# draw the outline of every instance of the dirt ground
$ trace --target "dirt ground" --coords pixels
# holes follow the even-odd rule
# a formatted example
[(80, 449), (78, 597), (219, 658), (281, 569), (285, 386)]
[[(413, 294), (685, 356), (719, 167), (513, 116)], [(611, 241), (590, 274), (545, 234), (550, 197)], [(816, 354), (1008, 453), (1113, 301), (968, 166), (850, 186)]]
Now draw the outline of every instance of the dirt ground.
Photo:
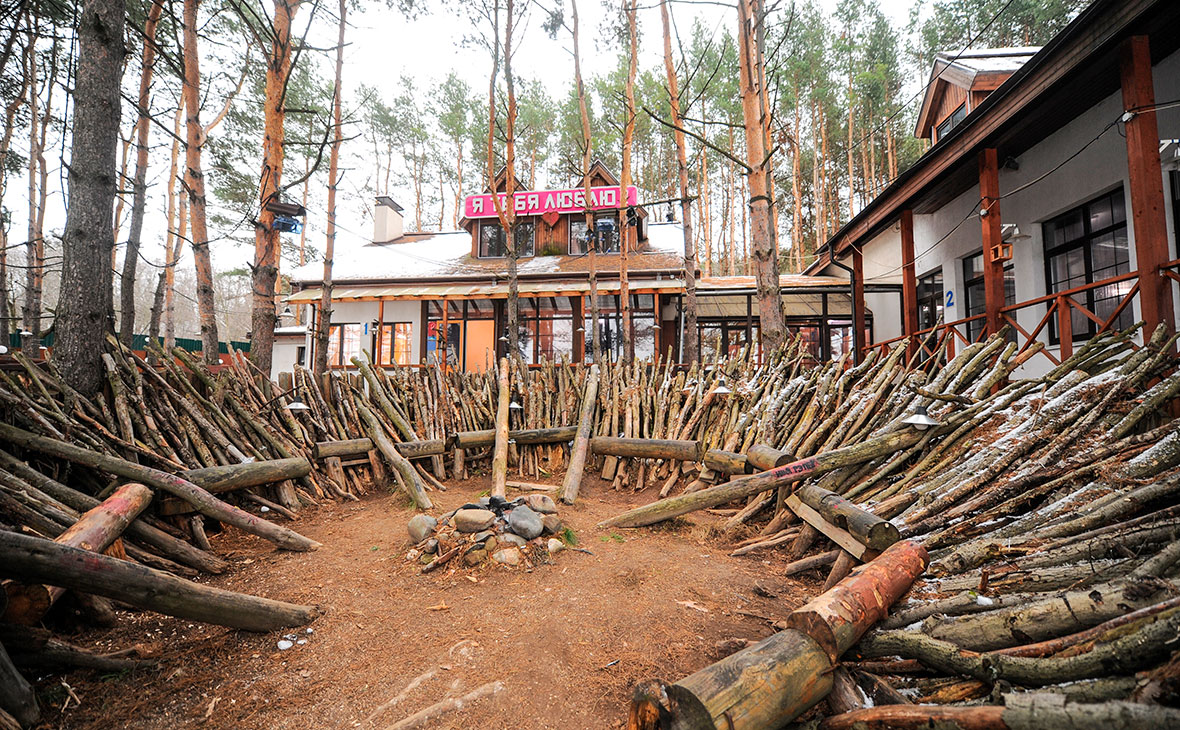
[[(307, 629), (256, 635), (147, 613), (122, 613), (117, 629), (86, 629), (69, 640), (100, 652), (140, 646), (159, 662), (155, 669), (108, 676), (82, 671), (38, 683), (48, 726), (63, 728), (385, 728), (439, 701), (499, 680), (504, 688), (425, 725), (431, 728), (595, 729), (623, 727), (631, 686), (644, 678), (678, 679), (720, 658), (718, 643), (734, 638), (759, 639), (772, 633), (771, 622), (783, 617), (816, 589), (816, 581), (782, 578), (780, 551), (729, 558), (733, 539), (719, 534), (723, 517), (700, 513), (656, 529), (602, 531), (593, 526), (600, 520), (653, 498), (653, 493), (616, 493), (588, 475), (578, 505), (560, 509), (560, 516), (591, 555), (567, 550), (536, 569), (456, 566), (424, 576), (406, 557), (410, 511), (402, 497), (388, 494), (307, 511), (292, 527), (325, 545), (314, 553), (278, 552), (259, 539), (231, 531), (213, 537), (214, 548), (234, 564), (229, 574), (206, 581), (211, 585), (324, 608), (325, 613)], [(439, 512), (455, 508), (489, 487), (486, 479), (474, 479), (433, 496)], [(275, 644), (287, 632), (307, 642), (281, 652)]]

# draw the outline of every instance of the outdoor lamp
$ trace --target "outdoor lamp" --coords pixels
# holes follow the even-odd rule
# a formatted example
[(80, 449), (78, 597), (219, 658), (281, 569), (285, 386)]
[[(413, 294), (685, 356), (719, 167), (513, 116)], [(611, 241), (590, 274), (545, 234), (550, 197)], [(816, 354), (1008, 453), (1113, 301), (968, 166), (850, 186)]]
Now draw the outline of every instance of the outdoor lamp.
[(305, 411), (310, 410), (309, 407), (296, 397), (290, 403), (285, 406), (288, 411)]
[(22, 337), (30, 337), (34, 335), (34, 333), (30, 331), (23, 329), (17, 334)]
[(733, 392), (727, 387), (725, 378), (721, 377), (717, 386), (713, 391), (716, 395), (727, 395)]
[(511, 410), (523, 410), (523, 408), (516, 400), (510, 401), (509, 408)]
[(912, 426), (919, 431), (923, 431), (932, 426), (937, 426), (940, 422), (930, 417), (927, 412), (927, 405), (916, 406), (915, 412), (901, 421)]

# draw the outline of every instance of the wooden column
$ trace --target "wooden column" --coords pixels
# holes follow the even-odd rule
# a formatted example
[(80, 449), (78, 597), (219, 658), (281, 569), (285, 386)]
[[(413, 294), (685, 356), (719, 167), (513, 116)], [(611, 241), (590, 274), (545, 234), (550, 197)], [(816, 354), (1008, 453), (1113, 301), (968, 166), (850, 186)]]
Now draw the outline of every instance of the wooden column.
[(1121, 50), (1121, 80), (1124, 108), (1134, 115), (1125, 125), (1132, 216), (1140, 291), (1140, 315), (1145, 324), (1145, 338), (1162, 322), (1172, 330), (1176, 329), (1170, 283), (1160, 274), (1160, 265), (1169, 260), (1161, 166), (1159, 158), (1159, 135), (1156, 111), (1152, 110), (1138, 111), (1155, 105), (1152, 67), (1148, 36), (1134, 36), (1125, 40)]
[(440, 329), (436, 339), (436, 351), (439, 357), (439, 366), (444, 374), (447, 372), (448, 361), (447, 352), (450, 345), (449, 341), (449, 301), (444, 298), (441, 302), (442, 309)]
[(375, 336), (375, 343), (373, 355), (373, 361), (379, 368), (382, 364), (381, 354), (382, 344), (382, 332), (384, 321), (384, 300), (378, 300), (379, 307), (378, 320)]
[(916, 268), (913, 223), (913, 210), (904, 208), (900, 214), (901, 251), (903, 280), (902, 287), (902, 308), (903, 334), (910, 336), (907, 345), (907, 356), (911, 358), (918, 348), (918, 342), (913, 336), (918, 330), (918, 314)]
[(573, 329), (573, 340), (572, 363), (576, 364), (585, 362), (585, 339), (586, 335), (583, 308), (584, 299), (582, 295), (570, 297), (572, 313)]
[(999, 331), (1002, 326), (1001, 309), (1004, 305), (1003, 265), (1005, 248), (1002, 239), (997, 149), (987, 148), (979, 152), (979, 186), (981, 201), (981, 213), (986, 209), (987, 215), (981, 215), (984, 281), (986, 335), (990, 336)]
[(865, 334), (865, 308), (863, 262), (863, 256), (859, 248), (853, 247), (852, 302), (852, 322), (853, 330), (854, 362), (858, 364), (862, 362), (867, 345)]

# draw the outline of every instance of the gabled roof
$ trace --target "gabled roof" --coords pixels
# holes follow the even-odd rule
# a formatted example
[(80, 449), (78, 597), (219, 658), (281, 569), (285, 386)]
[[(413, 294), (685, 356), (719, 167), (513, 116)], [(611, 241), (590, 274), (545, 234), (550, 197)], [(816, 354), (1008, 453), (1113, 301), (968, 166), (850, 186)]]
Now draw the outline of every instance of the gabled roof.
[(916, 125), (915, 136), (921, 138), (928, 137), (932, 126), (940, 120), (931, 118), (950, 85), (969, 91), (991, 91), (997, 88), (1039, 51), (1041, 47), (1016, 47), (991, 49), (969, 49), (958, 52), (939, 52), (935, 57), (931, 74)]

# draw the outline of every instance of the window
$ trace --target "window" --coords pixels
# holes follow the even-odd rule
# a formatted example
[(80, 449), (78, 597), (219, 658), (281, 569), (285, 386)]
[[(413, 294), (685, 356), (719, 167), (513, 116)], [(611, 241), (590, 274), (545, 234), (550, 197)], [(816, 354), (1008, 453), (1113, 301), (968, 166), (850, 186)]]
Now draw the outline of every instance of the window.
[(329, 366), (339, 367), (350, 366), (352, 357), (360, 356), (362, 350), (361, 346), (364, 328), (362, 324), (332, 324), (329, 329), (328, 355), (327, 361)]
[(297, 346), (296, 351), (296, 364), (300, 366), (304, 366), (306, 359), (306, 346)]
[[(479, 258), (493, 258), (504, 257), (508, 254), (505, 245), (505, 233), (503, 227), (496, 222), (480, 223)], [(519, 221), (514, 227), (517, 256), (526, 257), (534, 255), (535, 235), (535, 223), (531, 221)]]
[[(595, 225), (601, 239), (597, 249), (598, 253), (619, 253), (619, 238), (617, 232), (617, 215), (613, 213), (595, 215)], [(583, 216), (570, 216), (570, 237), (569, 254), (574, 255), (582, 255), (588, 253), (588, 247), (586, 239), (586, 224)]]
[(956, 126), (964, 119), (967, 113), (965, 102), (958, 107), (945, 119), (937, 126), (935, 142), (942, 139)]
[[(986, 310), (984, 282), (984, 256), (981, 252), (963, 259), (964, 290), (966, 298), (966, 317), (984, 314)], [(1015, 304), (1015, 278), (1013, 265), (1009, 262), (1003, 267), (1004, 287), (1004, 305)], [(967, 322), (967, 338), (972, 342), (976, 342), (986, 327), (986, 323), (983, 319)], [(1015, 336), (1010, 333), (1010, 338)]]
[[(1063, 292), (1130, 272), (1124, 192), (1119, 188), (1043, 224), (1046, 266), (1047, 289), (1050, 293)], [(1073, 296), (1074, 300), (1088, 309), (1099, 319), (1105, 321), (1111, 316), (1131, 286), (1130, 282), (1119, 282), (1088, 289)], [(1071, 328), (1074, 340), (1085, 340), (1097, 333), (1097, 325), (1081, 311), (1071, 307)], [(1132, 315), (1128, 307), (1111, 325), (1121, 330), (1131, 325)], [(1050, 319), (1050, 338), (1053, 345), (1060, 341), (1056, 317)]]
[[(631, 316), (634, 339), (634, 350), (636, 359), (649, 359), (654, 357), (656, 350), (656, 334), (659, 330), (655, 326), (655, 300), (652, 294), (631, 294)], [(618, 294), (599, 295), (599, 323), (600, 345), (605, 358), (609, 360), (619, 360), (623, 357), (624, 347), (622, 328), (621, 299)], [(583, 310), (585, 319), (584, 328), (586, 362), (591, 361), (593, 356), (593, 344), (591, 308), (588, 296), (584, 301)]]
[(941, 268), (918, 278), (917, 285), (918, 324), (919, 330), (929, 329), (935, 326), (943, 316), (943, 284)]
[(411, 364), (412, 342), (413, 327), (410, 322), (382, 323), (380, 334), (380, 345), (378, 353), (378, 364), (384, 366), (396, 365), (406, 366)]

